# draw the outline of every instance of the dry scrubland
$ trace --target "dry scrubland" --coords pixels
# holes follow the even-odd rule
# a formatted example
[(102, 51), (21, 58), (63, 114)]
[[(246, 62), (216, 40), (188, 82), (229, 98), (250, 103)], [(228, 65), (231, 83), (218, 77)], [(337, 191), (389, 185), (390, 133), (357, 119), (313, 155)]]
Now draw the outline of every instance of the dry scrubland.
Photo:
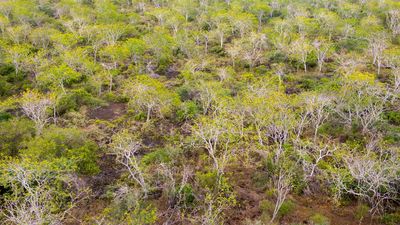
[(0, 4), (0, 223), (8, 225), (51, 225), (59, 224), (136, 225), (159, 224), (229, 225), (308, 224), (319, 225), (400, 224), (400, 3), (395, 0), (2, 0)]

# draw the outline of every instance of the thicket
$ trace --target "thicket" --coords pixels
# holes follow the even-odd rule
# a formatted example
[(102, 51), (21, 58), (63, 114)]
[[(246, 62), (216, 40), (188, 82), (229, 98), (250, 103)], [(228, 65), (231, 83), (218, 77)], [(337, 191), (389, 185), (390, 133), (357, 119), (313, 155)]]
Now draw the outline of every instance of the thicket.
[[(0, 3), (0, 223), (7, 224), (224, 224), (228, 223), (259, 224), (280, 223), (297, 210), (297, 197), (314, 198), (328, 196), (332, 208), (355, 204), (354, 220), (391, 224), (399, 224), (400, 156), (400, 3), (394, 0), (97, 0), (6, 0)], [(251, 206), (257, 208), (256, 217), (246, 218), (244, 190), (262, 196)], [(328, 224), (335, 219), (317, 212), (306, 219), (312, 224)], [(79, 212), (87, 205), (91, 207), (83, 217)], [(93, 208), (97, 201), (105, 202)]]

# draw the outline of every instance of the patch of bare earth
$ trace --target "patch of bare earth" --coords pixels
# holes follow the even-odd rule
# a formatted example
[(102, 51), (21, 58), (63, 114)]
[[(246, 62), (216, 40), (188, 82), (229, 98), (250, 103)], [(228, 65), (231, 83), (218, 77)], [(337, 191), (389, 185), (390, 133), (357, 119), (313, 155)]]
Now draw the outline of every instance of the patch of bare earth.
[(326, 217), (329, 218), (331, 225), (361, 225), (359, 224), (368, 225), (379, 225), (380, 223), (368, 217), (363, 219), (361, 223), (356, 217), (356, 210), (357, 206), (355, 202), (346, 206), (336, 206), (336, 204), (330, 200), (328, 196), (318, 195), (313, 196), (293, 196), (291, 199), (296, 205), (294, 212), (288, 215), (282, 219), (281, 224), (290, 224), (294, 223), (301, 224), (309, 224), (309, 218), (317, 213)]
[(243, 167), (233, 169), (234, 183), (235, 183), (233, 187), (237, 197), (237, 205), (231, 210), (227, 214), (227, 224), (232, 225), (242, 224), (246, 220), (244, 219), (249, 219), (253, 220), (258, 218), (261, 214), (259, 206), (260, 201), (264, 199), (265, 195), (264, 191), (255, 187), (254, 187), (252, 179), (255, 172), (255, 168)]
[(106, 120), (110, 121), (115, 119), (125, 114), (127, 110), (127, 107), (125, 103), (110, 103), (106, 106), (103, 106), (93, 109), (89, 111), (88, 116), (91, 119), (95, 119)]
[(93, 176), (88, 176), (82, 178), (86, 186), (91, 190), (90, 195), (73, 209), (64, 224), (71, 225), (88, 224), (87, 219), (91, 218), (95, 218), (100, 215), (109, 203), (103, 196), (106, 192), (106, 187), (114, 183), (120, 176), (122, 171), (115, 162), (114, 158), (113, 156), (104, 154), (99, 160), (98, 164), (100, 168), (100, 172)]
[[(368, 217), (363, 219), (361, 223), (355, 216), (357, 205), (355, 202), (345, 206), (338, 206), (334, 204), (328, 195), (322, 193), (318, 193), (311, 196), (302, 195), (302, 196), (295, 195), (287, 197), (295, 203), (295, 210), (279, 220), (275, 223), (283, 225), (298, 224), (310, 224), (310, 218), (317, 213), (330, 219), (331, 225), (379, 225), (379, 222)], [(261, 188), (257, 188), (253, 179), (257, 168), (247, 167), (236, 167), (230, 170), (233, 175), (230, 180), (234, 183), (233, 188), (236, 193), (238, 205), (226, 212), (227, 220), (227, 224), (232, 225), (238, 225), (243, 224), (246, 219), (253, 221), (259, 219), (262, 213), (259, 206), (261, 201), (267, 199), (266, 192)]]

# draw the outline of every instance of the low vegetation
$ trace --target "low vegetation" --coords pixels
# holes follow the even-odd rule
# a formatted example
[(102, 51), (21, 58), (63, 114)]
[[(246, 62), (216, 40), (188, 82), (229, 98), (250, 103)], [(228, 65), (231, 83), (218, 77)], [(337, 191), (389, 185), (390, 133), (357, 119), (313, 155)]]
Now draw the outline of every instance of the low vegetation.
[(0, 6), (0, 224), (200, 224), (204, 225), (233, 224), (400, 224), (400, 3), (394, 0), (87, 0), (3, 0)]

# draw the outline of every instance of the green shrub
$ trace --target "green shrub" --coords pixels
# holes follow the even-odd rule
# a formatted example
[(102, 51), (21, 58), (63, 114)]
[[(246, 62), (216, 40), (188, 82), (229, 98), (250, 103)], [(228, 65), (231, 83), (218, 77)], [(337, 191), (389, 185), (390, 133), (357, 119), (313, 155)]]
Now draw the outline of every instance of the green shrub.
[(12, 118), (12, 115), (6, 112), (0, 112), (0, 121), (6, 121)]
[(396, 213), (385, 214), (381, 217), (381, 221), (386, 225), (396, 225), (400, 224), (400, 212), (396, 212)]
[(310, 217), (311, 224), (316, 225), (330, 225), (330, 221), (329, 218), (326, 217), (318, 213), (314, 214), (314, 215)]
[(34, 125), (32, 121), (25, 119), (12, 119), (5, 121), (0, 121), (0, 152), (6, 156), (17, 156), (19, 151), (24, 147), (24, 142), (32, 138), (35, 132)]
[(392, 127), (388, 126), (384, 128), (388, 129), (386, 131), (386, 135), (384, 136), (384, 140), (389, 144), (395, 144), (400, 142), (400, 127)]
[(261, 202), (260, 200), (259, 206), (261, 211), (264, 212), (272, 213), (274, 209), (275, 205), (274, 203), (268, 200), (262, 200)]
[(178, 110), (177, 109), (176, 116), (178, 121), (182, 122), (182, 121), (194, 119), (198, 115), (200, 110), (199, 109), (197, 105), (194, 101), (185, 101), (187, 102), (183, 102)]
[(50, 127), (49, 129), (45, 130), (42, 136), (32, 139), (26, 142), (27, 149), (23, 152), (22, 156), (39, 162), (46, 161), (51, 163), (58, 167), (71, 169), (82, 174), (93, 174), (99, 171), (96, 161), (97, 155), (96, 156), (97, 147), (94, 142), (88, 141), (86, 136), (82, 131), (71, 128), (64, 128)]
[(355, 215), (357, 219), (361, 221), (368, 213), (370, 208), (368, 205), (364, 204), (361, 204), (357, 205), (357, 206)]
[(19, 93), (20, 92), (30, 85), (29, 79), (26, 78), (26, 74), (21, 72), (20, 72), (16, 74), (13, 66), (9, 65), (0, 65), (0, 96), (8, 96)]
[(79, 110), (80, 107), (84, 105), (93, 106), (101, 105), (103, 102), (100, 100), (94, 97), (89, 93), (86, 91), (82, 89), (78, 89), (64, 95), (58, 100), (56, 108), (59, 115), (63, 114), (70, 111), (75, 111)]
[(207, 188), (212, 189), (216, 186), (218, 177), (216, 172), (214, 171), (209, 171), (211, 172), (206, 172), (204, 173), (198, 172), (196, 175), (197, 178), (199, 183), (202, 187), (206, 187)]
[(112, 200), (109, 206), (103, 211), (102, 216), (104, 221), (108, 224), (147, 225), (154, 224), (157, 219), (156, 209), (153, 205), (146, 202), (141, 199), (139, 194), (135, 190), (131, 188), (121, 193), (119, 198), (114, 197), (118, 190), (114, 190), (109, 193)]
[(278, 216), (281, 217), (283, 217), (293, 212), (295, 208), (295, 203), (294, 205), (293, 201), (289, 200), (285, 200), (281, 206), (281, 207), (278, 212)]
[(180, 204), (187, 208), (193, 206), (194, 202), (195, 202), (195, 198), (194, 191), (191, 185), (189, 184), (187, 184), (182, 187), (180, 187), (178, 191), (178, 195), (180, 196), (180, 200), (181, 200)]
[(400, 112), (395, 111), (391, 111), (386, 113), (385, 112), (384, 117), (387, 121), (388, 119), (388, 122), (394, 125), (400, 125)]
[(141, 162), (145, 165), (155, 164), (166, 163), (171, 161), (171, 159), (167, 151), (167, 149), (159, 149), (157, 150), (149, 153), (143, 156)]

